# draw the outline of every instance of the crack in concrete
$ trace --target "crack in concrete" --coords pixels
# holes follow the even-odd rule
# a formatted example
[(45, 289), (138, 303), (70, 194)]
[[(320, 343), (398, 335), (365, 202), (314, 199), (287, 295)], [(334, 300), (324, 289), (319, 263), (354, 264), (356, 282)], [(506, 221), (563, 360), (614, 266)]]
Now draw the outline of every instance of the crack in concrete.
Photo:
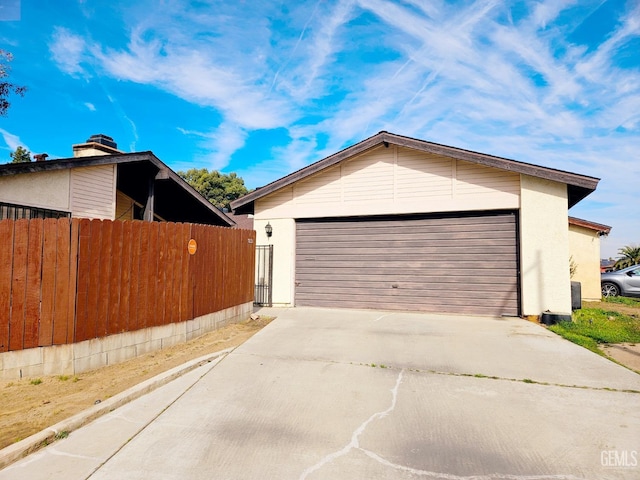
[(401, 370), (396, 380), (395, 386), (391, 389), (392, 397), (391, 405), (384, 411), (375, 413), (372, 415), (355, 430), (352, 434), (350, 442), (343, 448), (326, 456), (314, 465), (306, 469), (300, 476), (300, 480), (304, 480), (312, 473), (320, 469), (324, 466), (332, 462), (338, 458), (347, 454), (353, 449), (360, 449), (359, 442), (359, 438), (364, 432), (369, 424), (373, 421), (385, 417), (395, 409), (398, 391), (403, 376), (404, 370)]
[(359, 439), (372, 421), (384, 418), (394, 411), (397, 403), (398, 393), (404, 372), (403, 368), (398, 375), (394, 387), (390, 390), (392, 395), (391, 404), (386, 410), (374, 413), (352, 433), (350, 442), (341, 449), (327, 455), (315, 464), (307, 469), (300, 475), (299, 479), (304, 480), (310, 475), (339, 458), (348, 454), (353, 450), (358, 450), (377, 462), (387, 467), (414, 475), (444, 480), (584, 480), (583, 478), (568, 474), (517, 475), (496, 473), (465, 476), (417, 469), (403, 465), (393, 463), (375, 453), (360, 446)]

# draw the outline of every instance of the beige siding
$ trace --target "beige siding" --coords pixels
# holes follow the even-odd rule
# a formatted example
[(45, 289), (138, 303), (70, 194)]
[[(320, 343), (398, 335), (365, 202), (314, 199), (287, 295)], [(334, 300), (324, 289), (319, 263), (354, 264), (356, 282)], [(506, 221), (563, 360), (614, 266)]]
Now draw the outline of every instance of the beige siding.
[(115, 220), (134, 220), (134, 202), (131, 198), (119, 191), (117, 191), (116, 196), (116, 207)]
[(116, 189), (115, 181), (116, 179), (116, 165), (105, 165), (102, 166), (78, 168), (71, 170), (71, 209), (73, 217), (109, 219), (115, 219)]
[(451, 197), (453, 193), (454, 173), (453, 168), (456, 164), (455, 160), (434, 155), (426, 159), (423, 153), (407, 149), (399, 149), (398, 153), (396, 173), (396, 199), (401, 200), (417, 201), (437, 197)]
[(65, 211), (70, 211), (69, 198), (70, 170), (37, 172), (0, 177), (0, 201), (34, 207)]
[(471, 210), (519, 209), (520, 175), (395, 146), (388, 148), (381, 146), (276, 192), (256, 202), (256, 218), (311, 218), (315, 217), (462, 211)]
[(394, 158), (392, 149), (378, 149), (366, 155), (346, 162), (342, 165), (342, 193), (343, 203), (347, 204), (373, 202), (378, 203), (393, 200), (394, 187), (393, 182)]
[(571, 280), (581, 283), (581, 295), (583, 300), (590, 301), (599, 301), (601, 297), (600, 272), (600, 238), (595, 230), (573, 225), (569, 225), (569, 240), (570, 256), (577, 267), (574, 275)]
[(314, 176), (295, 185), (295, 191), (296, 203), (300, 205), (312, 205), (321, 202), (339, 203), (341, 194), (340, 178), (341, 180), (340, 168), (336, 167), (329, 170), (321, 176)]

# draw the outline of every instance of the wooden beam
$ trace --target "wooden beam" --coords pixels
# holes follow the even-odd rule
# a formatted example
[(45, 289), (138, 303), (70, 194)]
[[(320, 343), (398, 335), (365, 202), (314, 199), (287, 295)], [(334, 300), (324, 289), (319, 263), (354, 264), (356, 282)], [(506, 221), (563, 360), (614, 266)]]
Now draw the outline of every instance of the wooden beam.
[(154, 218), (154, 208), (155, 186), (155, 179), (151, 176), (148, 181), (148, 194), (146, 203), (144, 211), (144, 221), (153, 222)]

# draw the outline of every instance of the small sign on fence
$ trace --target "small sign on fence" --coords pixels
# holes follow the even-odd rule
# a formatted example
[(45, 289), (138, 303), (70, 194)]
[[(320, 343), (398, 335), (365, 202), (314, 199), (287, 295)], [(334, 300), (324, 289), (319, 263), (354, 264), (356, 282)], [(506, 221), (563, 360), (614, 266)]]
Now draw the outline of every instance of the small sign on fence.
[(188, 252), (190, 255), (194, 255), (196, 253), (197, 249), (197, 243), (195, 239), (190, 239), (188, 243)]

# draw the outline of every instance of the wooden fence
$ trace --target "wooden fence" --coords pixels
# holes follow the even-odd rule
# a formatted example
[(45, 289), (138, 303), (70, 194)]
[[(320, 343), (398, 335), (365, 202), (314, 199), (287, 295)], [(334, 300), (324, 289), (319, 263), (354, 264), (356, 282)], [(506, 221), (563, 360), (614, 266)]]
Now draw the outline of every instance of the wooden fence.
[[(184, 321), (252, 301), (254, 285), (255, 232), (202, 225), (130, 221), (110, 221), (62, 218), (58, 219), (0, 220), (0, 352), (72, 343), (119, 333)], [(197, 247), (195, 254), (188, 253), (189, 240), (195, 240)]]

